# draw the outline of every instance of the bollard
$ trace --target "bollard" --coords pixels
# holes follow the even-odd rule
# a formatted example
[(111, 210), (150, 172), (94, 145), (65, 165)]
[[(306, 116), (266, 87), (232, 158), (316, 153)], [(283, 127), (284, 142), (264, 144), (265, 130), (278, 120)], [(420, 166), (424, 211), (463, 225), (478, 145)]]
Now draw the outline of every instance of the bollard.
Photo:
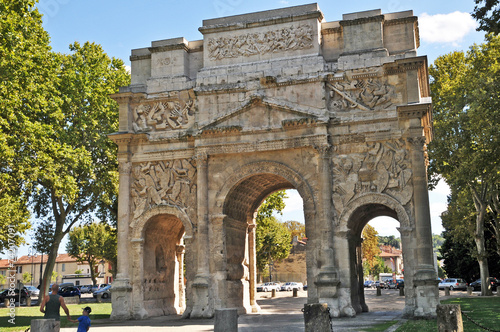
[(238, 316), (237, 309), (215, 309), (215, 313), (214, 332), (238, 332)]
[(293, 297), (298, 297), (298, 290), (299, 289), (295, 288), (293, 290)]
[(5, 297), (4, 304), (6, 308), (10, 306), (10, 301), (7, 297), (6, 299)]
[(450, 288), (448, 287), (446, 287), (444, 288), (445, 292), (445, 296), (450, 296)]
[(436, 310), (437, 318), (438, 332), (464, 332), (460, 305), (452, 304), (438, 304)]
[(34, 319), (32, 320), (31, 321), (31, 326), (30, 331), (33, 332), (54, 332), (55, 319)]
[(273, 298), (276, 297), (276, 289), (272, 289), (272, 296)]
[(467, 295), (472, 295), (473, 288), (469, 286), (467, 288)]
[(404, 296), (405, 295), (404, 292), (404, 287), (400, 287), (402, 288), (399, 288), (399, 294), (400, 296)]
[(376, 291), (376, 296), (381, 296), (381, 287), (379, 286), (377, 286)]
[(102, 303), (102, 294), (98, 294), (96, 295), (97, 301), (98, 303)]
[(304, 314), (305, 332), (330, 331), (332, 330), (330, 317), (329, 312), (328, 303), (316, 303), (314, 304), (304, 304), (304, 308), (302, 310)]
[(28, 297), (26, 300), (26, 306), (31, 306), (31, 301), (32, 303), (31, 298), (32, 297)]

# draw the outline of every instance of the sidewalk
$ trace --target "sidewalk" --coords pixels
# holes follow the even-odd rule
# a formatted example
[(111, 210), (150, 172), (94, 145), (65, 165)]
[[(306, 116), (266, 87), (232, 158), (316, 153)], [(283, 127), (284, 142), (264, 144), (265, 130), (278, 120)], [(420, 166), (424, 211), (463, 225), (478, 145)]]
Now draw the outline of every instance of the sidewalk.
[[(261, 307), (261, 313), (255, 314), (241, 315), (238, 320), (238, 332), (265, 332), (269, 331), (304, 332), (303, 314), (301, 310), (306, 302), (307, 292), (299, 292), (299, 297), (293, 299), (292, 292), (278, 292), (276, 298), (270, 298), (270, 293), (258, 293), (260, 298), (258, 302)], [(354, 318), (342, 318), (333, 320), (333, 332), (354, 331), (360, 332), (365, 329), (387, 321), (401, 320), (404, 306), (404, 297), (399, 296), (399, 291), (391, 290), (384, 291), (380, 297), (375, 296), (375, 291), (365, 290), (366, 301), (371, 312), (359, 314)], [(213, 331), (214, 319), (182, 319), (178, 316), (164, 316), (151, 318), (144, 320), (133, 320), (117, 322), (108, 320), (96, 320), (92, 322), (91, 332), (134, 332), (139, 331), (154, 332), (167, 331), (171, 332), (192, 331)], [(76, 327), (62, 328), (60, 332), (76, 332)]]

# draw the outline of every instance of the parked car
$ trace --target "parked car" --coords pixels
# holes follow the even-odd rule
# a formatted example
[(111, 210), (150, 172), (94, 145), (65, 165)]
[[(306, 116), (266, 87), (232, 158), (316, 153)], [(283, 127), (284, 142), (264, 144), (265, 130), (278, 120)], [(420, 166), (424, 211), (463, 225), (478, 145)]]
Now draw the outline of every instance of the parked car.
[(366, 280), (364, 283), (364, 287), (367, 288), (371, 288), (376, 287), (374, 286), (375, 282), (371, 280)]
[(442, 281), (438, 284), (438, 288), (441, 289), (445, 289), (445, 287), (449, 287), (450, 290), (457, 290), (455, 289), (466, 290), (467, 288), (467, 283), (464, 279), (460, 278), (447, 278)]
[(81, 293), (83, 294), (87, 293), (91, 293), (92, 291), (92, 285), (82, 285), (80, 289)]
[(76, 296), (81, 297), (81, 293), (79, 289), (75, 286), (67, 286), (59, 289), (58, 294), (59, 295), (65, 297), (72, 297)]
[[(489, 281), (491, 285), (491, 290), (496, 291), (500, 283), (500, 281), (497, 279), (493, 277), (489, 277)], [(481, 279), (479, 279), (471, 283), (470, 284), (474, 291), (481, 291)]]
[(397, 289), (404, 288), (404, 280), (402, 279), (396, 279), (395, 283), (394, 280), (390, 280), (387, 286), (390, 289)]
[(294, 282), (288, 282), (282, 285), (280, 290), (283, 291), (291, 291), (294, 289), (300, 290), (299, 291), (303, 289), (303, 285), (302, 283)]
[(374, 286), (374, 288), (378, 288), (379, 287), (383, 289), (387, 288), (387, 284), (383, 281), (375, 281)]
[(268, 292), (273, 290), (271, 289), (275, 289), (276, 291), (280, 291), (281, 287), (281, 285), (277, 282), (268, 282), (261, 285), (257, 286), (257, 292), (263, 291), (264, 292)]
[(307, 290), (308, 287), (307, 284), (303, 286), (303, 290)]
[(34, 286), (29, 285), (25, 287), (30, 297), (38, 297), (39, 295), (40, 290)]
[(106, 299), (111, 297), (111, 293), (110, 288), (111, 290), (111, 285), (106, 285), (108, 286), (103, 287), (98, 290), (94, 292), (93, 293), (93, 297), (96, 298), (100, 294), (103, 299)]
[(101, 289), (109, 285), (107, 284), (98, 284), (94, 286), (91, 286), (91, 291), (89, 292), (94, 293), (96, 291)]
[(30, 297), (26, 288), (23, 287), (20, 295), (20, 291), (17, 288), (13, 290), (11, 289), (7, 289), (1, 292), (0, 295), (0, 303), (4, 303), (6, 299), (10, 299), (8, 300), (14, 299), (16, 303), (20, 301), (21, 304), (25, 304), (27, 303), (27, 299)]

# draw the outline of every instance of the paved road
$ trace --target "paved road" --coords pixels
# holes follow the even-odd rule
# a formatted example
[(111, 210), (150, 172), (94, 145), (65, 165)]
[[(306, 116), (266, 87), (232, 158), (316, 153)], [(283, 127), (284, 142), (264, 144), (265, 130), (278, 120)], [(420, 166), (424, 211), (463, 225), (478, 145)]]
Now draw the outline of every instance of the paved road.
[[(301, 310), (306, 302), (306, 292), (299, 292), (299, 297), (293, 299), (292, 292), (278, 292), (276, 298), (271, 298), (269, 293), (258, 293), (260, 298), (258, 302), (261, 307), (261, 313), (255, 314), (241, 315), (238, 320), (238, 332), (262, 332), (269, 331), (304, 332), (304, 326), (303, 315)], [(354, 318), (347, 318), (335, 319), (333, 328), (334, 332), (353, 331), (361, 331), (366, 328), (391, 320), (401, 320), (404, 306), (404, 297), (399, 296), (399, 292), (395, 290), (387, 290), (379, 297), (375, 296), (375, 291), (366, 290), (367, 305), (372, 308), (372, 312), (359, 314)], [(147, 320), (116, 322), (108, 320), (94, 321), (91, 328), (92, 332), (132, 332), (141, 331), (150, 332), (213, 331), (214, 319), (182, 319), (176, 316), (151, 317)], [(61, 332), (74, 332), (76, 328), (62, 328)]]

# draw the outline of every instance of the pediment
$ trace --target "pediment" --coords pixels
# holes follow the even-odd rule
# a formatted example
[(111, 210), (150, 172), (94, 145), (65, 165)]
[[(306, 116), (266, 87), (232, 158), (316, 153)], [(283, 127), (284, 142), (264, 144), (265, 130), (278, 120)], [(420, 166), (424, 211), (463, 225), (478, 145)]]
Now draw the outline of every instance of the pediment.
[(207, 130), (221, 128), (239, 128), (243, 131), (277, 129), (281, 128), (287, 123), (297, 122), (297, 123), (321, 121), (325, 110), (303, 106), (283, 101), (259, 97), (253, 97), (236, 108), (229, 111), (206, 124), (200, 124), (200, 130)]

